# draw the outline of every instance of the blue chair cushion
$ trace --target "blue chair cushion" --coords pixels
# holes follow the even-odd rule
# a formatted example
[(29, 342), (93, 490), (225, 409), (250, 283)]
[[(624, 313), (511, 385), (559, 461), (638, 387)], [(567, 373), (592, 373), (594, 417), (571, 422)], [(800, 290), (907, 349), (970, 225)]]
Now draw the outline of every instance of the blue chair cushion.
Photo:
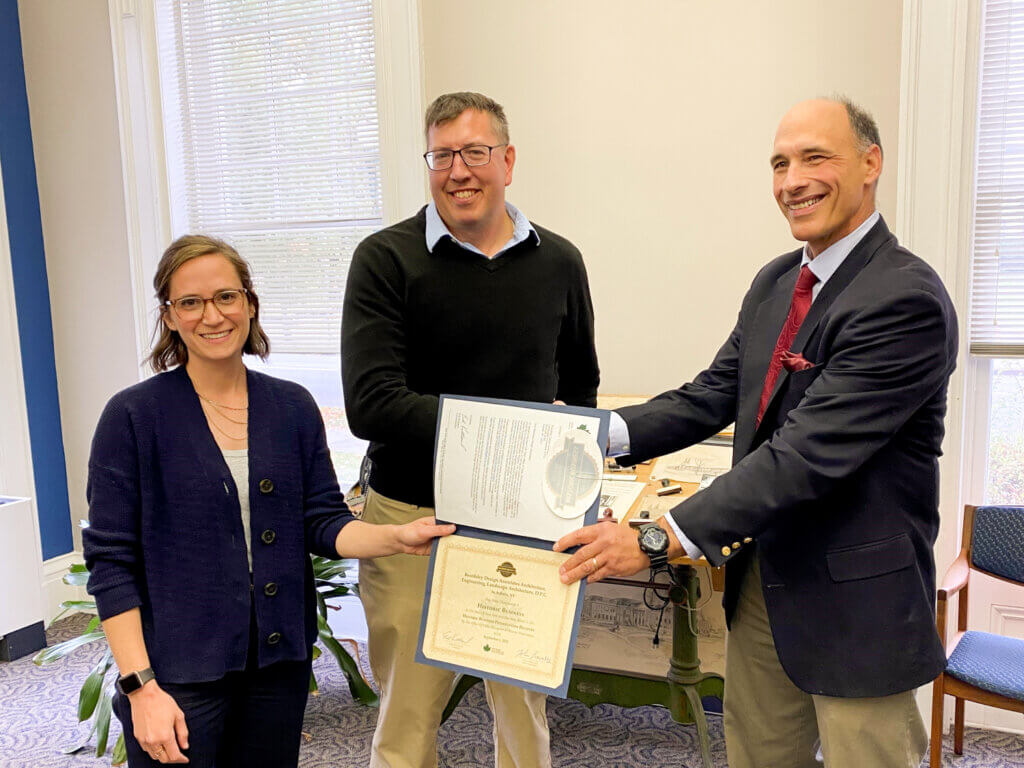
[(1018, 700), (1024, 701), (1024, 640), (975, 631), (967, 631), (954, 650), (947, 664), (946, 673), (957, 679), (987, 691)]

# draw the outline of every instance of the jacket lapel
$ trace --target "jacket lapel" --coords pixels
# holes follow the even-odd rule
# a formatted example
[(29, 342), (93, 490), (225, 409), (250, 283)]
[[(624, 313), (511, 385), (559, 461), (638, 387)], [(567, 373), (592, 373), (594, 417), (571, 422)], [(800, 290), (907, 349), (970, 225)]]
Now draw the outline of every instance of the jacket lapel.
[(740, 379), (741, 384), (737, 415), (734, 455), (738, 458), (745, 454), (754, 435), (757, 410), (772, 354), (783, 324), (788, 313), (799, 269), (802, 250), (792, 253), (793, 266), (780, 275), (768, 295), (757, 307), (751, 323), (749, 336), (744, 339), (744, 354)]
[[(795, 337), (790, 349), (795, 352), (801, 354), (809, 340), (832, 303), (856, 277), (878, 249), (892, 237), (881, 216), (876, 224), (854, 248), (824, 285), (813, 302)], [(766, 409), (770, 407), (790, 373), (783, 367), (776, 381)], [(767, 363), (765, 363), (761, 380), (762, 388), (767, 370)], [(756, 404), (751, 421), (756, 418)], [(771, 349), (767, 353), (769, 358), (774, 347), (774, 342)], [(785, 316), (776, 327), (780, 329)], [(820, 364), (826, 361), (811, 361)], [(795, 277), (791, 281), (795, 287)]]

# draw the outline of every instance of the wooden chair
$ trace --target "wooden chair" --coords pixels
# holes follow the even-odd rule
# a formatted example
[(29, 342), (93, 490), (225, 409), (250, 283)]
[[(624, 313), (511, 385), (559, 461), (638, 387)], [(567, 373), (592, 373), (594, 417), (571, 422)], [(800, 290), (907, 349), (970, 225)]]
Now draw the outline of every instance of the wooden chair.
[(947, 608), (949, 599), (959, 592), (957, 632), (947, 647), (947, 668), (933, 683), (933, 695), (930, 764), (931, 768), (941, 768), (944, 694), (955, 696), (954, 751), (958, 756), (963, 753), (964, 701), (970, 700), (981, 704), (1024, 713), (1024, 640), (967, 630), (969, 580), (971, 571), (975, 570), (1009, 583), (1024, 586), (1024, 506), (967, 506), (965, 510), (961, 551), (948, 570), (938, 591), (937, 629), (944, 643), (947, 635)]

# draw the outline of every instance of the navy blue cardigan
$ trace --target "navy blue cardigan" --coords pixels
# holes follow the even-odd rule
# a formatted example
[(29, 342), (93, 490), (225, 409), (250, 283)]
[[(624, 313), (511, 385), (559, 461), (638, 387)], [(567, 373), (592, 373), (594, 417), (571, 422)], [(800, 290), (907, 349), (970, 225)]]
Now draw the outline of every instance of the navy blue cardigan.
[(259, 639), (258, 662), (261, 667), (278, 661), (307, 659), (316, 636), (315, 596), (308, 552), (336, 558), (335, 540), (342, 527), (353, 519), (343, 500), (330, 459), (323, 422), (311, 394), (296, 384), (249, 371), (249, 474), (253, 568), (250, 580), (236, 485), (209, 428), (191, 381), (182, 366), (118, 393), (106, 405), (92, 443), (87, 491), (90, 525), (83, 533), (84, 554), (90, 573), (88, 586), (103, 620), (139, 606), (146, 646), (158, 681), (195, 682), (215, 680), (246, 666), (251, 612), (254, 607)]

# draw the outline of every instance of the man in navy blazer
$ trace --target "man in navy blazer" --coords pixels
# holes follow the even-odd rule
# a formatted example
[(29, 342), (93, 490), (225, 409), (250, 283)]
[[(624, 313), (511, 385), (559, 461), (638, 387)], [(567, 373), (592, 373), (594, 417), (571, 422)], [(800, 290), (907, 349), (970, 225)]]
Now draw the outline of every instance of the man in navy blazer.
[[(725, 733), (730, 768), (813, 768), (819, 740), (828, 768), (917, 768), (927, 739), (912, 691), (940, 673), (945, 659), (934, 625), (935, 570), (932, 549), (938, 530), (938, 467), (948, 380), (955, 365), (957, 334), (955, 311), (939, 278), (927, 264), (900, 246), (875, 209), (875, 192), (883, 161), (877, 127), (870, 115), (847, 101), (817, 100), (796, 105), (779, 124), (771, 160), (776, 201), (803, 248), (772, 260), (756, 275), (742, 303), (737, 324), (709, 367), (690, 383), (614, 414), (610, 450), (624, 465), (662, 455), (701, 441), (734, 422), (733, 468), (658, 522), (668, 537), (668, 556), (704, 556), (715, 566), (728, 562), (724, 601), (729, 628), (725, 701)], [(566, 536), (556, 548), (584, 545), (563, 567), (563, 580), (632, 574), (651, 562), (625, 527), (600, 523)]]

